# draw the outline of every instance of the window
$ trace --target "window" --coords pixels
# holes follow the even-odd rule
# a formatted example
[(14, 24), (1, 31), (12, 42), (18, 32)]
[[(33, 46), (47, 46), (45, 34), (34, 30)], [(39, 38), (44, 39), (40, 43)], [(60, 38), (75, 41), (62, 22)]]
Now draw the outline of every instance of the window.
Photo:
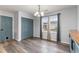
[(50, 25), (49, 28), (50, 26), (50, 31), (55, 31), (56, 33), (57, 29), (57, 15), (53, 15), (55, 16), (49, 16)]
[(44, 32), (48, 31), (48, 17), (43, 17), (42, 20), (42, 32)]

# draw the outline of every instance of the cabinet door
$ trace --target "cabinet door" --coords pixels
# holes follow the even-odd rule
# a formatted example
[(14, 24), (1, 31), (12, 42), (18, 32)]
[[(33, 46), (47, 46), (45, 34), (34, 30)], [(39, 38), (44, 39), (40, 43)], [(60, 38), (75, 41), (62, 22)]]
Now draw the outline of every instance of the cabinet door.
[(12, 17), (2, 16), (1, 17), (1, 38), (2, 40), (7, 39), (12, 39)]

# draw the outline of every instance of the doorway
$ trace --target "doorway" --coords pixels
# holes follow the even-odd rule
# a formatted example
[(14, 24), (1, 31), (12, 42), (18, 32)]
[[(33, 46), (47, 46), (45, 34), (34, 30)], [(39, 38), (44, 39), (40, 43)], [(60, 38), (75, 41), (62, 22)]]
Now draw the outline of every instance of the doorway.
[(59, 27), (58, 26), (58, 22), (59, 18), (58, 20), (58, 15), (51, 15), (53, 16), (48, 16), (42, 17), (42, 38), (46, 40), (55, 41), (57, 42), (59, 39), (59, 37), (57, 40), (58, 35), (59, 31), (58, 33)]

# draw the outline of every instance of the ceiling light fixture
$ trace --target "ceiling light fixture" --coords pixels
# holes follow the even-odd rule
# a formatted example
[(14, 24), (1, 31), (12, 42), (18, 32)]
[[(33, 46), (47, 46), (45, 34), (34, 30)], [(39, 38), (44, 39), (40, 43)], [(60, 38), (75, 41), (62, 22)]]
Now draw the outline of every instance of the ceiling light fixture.
[(40, 10), (40, 5), (38, 5), (38, 10), (34, 13), (34, 17), (35, 16), (39, 17), (44, 16), (44, 12)]

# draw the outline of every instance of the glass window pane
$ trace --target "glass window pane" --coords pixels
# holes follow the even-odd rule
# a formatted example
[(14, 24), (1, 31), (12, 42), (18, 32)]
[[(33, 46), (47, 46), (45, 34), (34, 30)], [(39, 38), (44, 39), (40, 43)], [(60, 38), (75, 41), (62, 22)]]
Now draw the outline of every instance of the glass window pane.
[(55, 16), (51, 16), (49, 17), (50, 21), (50, 30), (53, 31), (57, 31), (57, 15), (53, 15)]
[(47, 31), (48, 29), (48, 17), (43, 17), (42, 20), (42, 31)]

